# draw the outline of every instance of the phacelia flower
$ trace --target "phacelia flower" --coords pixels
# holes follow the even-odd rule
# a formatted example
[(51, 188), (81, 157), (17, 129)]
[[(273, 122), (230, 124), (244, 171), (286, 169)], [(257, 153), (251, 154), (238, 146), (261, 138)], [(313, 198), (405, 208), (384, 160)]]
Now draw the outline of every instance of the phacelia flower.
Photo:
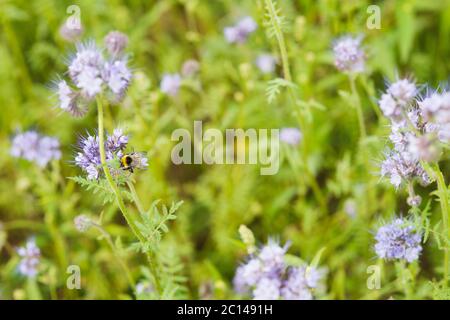
[(191, 77), (198, 73), (200, 69), (200, 65), (198, 61), (193, 59), (188, 59), (190, 60), (185, 61), (182, 66), (182, 70), (181, 73), (183, 77)]
[(181, 78), (179, 74), (164, 74), (160, 84), (160, 88), (161, 92), (173, 97), (177, 95), (180, 87), (181, 85)]
[(450, 143), (450, 92), (439, 93), (436, 92), (418, 102), (419, 108), (423, 115), (424, 120), (429, 122), (429, 124), (432, 124), (433, 128), (437, 135), (440, 141), (444, 143)]
[(335, 41), (333, 45), (334, 58), (334, 62), (337, 69), (343, 72), (354, 73), (358, 73), (363, 72), (365, 68), (365, 64), (366, 56), (364, 52), (361, 47), (362, 38), (360, 37), (343, 36)]
[[(75, 164), (88, 174), (87, 178), (91, 180), (98, 179), (101, 172), (101, 162), (99, 146), (99, 140), (98, 136), (87, 135), (89, 136), (81, 138), (78, 144), (80, 149), (75, 158)], [(123, 135), (121, 129), (115, 129), (112, 135), (107, 136), (105, 144), (106, 163), (107, 162), (120, 158), (122, 151), (126, 146), (128, 141), (128, 137)]]
[(412, 262), (418, 259), (422, 250), (421, 241), (422, 237), (421, 233), (417, 232), (413, 224), (407, 220), (402, 218), (396, 218), (390, 223), (379, 228), (375, 237), (376, 242), (375, 247), (375, 252), (379, 258), (389, 260), (405, 260), (408, 262)]
[(392, 151), (386, 155), (386, 159), (382, 162), (381, 169), (381, 175), (389, 177), (391, 184), (398, 188), (402, 182), (409, 182), (417, 178), (421, 184), (425, 186), (429, 184), (432, 181), (420, 163), (420, 161), (416, 158), (409, 152), (402, 152)]
[(379, 102), (380, 107), (384, 115), (392, 121), (397, 122), (403, 120), (405, 113), (409, 112), (411, 108), (410, 106), (418, 92), (415, 84), (411, 81), (407, 79), (401, 79), (389, 85), (387, 92), (383, 94)]
[(38, 265), (39, 267), (41, 253), (33, 238), (27, 242), (24, 247), (20, 247), (17, 251), (18, 255), (22, 258), (19, 264), (19, 272), (24, 275), (28, 277), (35, 277), (38, 272)]
[(105, 36), (104, 41), (105, 46), (108, 52), (113, 56), (117, 56), (121, 55), (127, 46), (128, 44), (128, 37), (124, 34), (118, 31), (111, 31)]
[(280, 139), (281, 141), (290, 145), (295, 146), (299, 144), (303, 136), (301, 132), (298, 128), (282, 128), (280, 131)]
[(263, 73), (270, 73), (274, 72), (277, 61), (276, 57), (270, 54), (262, 54), (257, 57), (255, 63), (259, 70)]
[(298, 267), (296, 268), (290, 268), (288, 272), (288, 277), (281, 291), (282, 295), (285, 300), (312, 300), (313, 296), (310, 288), (313, 287), (308, 286), (308, 282), (306, 278), (306, 267)]
[(241, 44), (245, 42), (250, 34), (254, 32), (257, 28), (257, 25), (253, 18), (249, 16), (242, 18), (236, 25), (224, 28), (224, 33), (226, 40), (230, 43), (237, 43)]
[(78, 231), (83, 233), (90, 229), (90, 226), (91, 228), (93, 222), (92, 221), (88, 216), (82, 214), (75, 217), (74, 222), (75, 227)]
[(125, 93), (131, 82), (132, 74), (127, 65), (127, 58), (121, 54), (126, 45), (123, 39), (124, 35), (119, 36), (117, 32), (108, 35), (105, 40), (109, 56), (104, 56), (104, 50), (101, 49), (93, 42), (77, 45), (75, 54), (68, 64), (68, 74), (71, 81), (69, 82), (62, 78), (56, 85), (56, 90), (59, 102), (59, 107), (75, 116), (81, 116), (87, 111), (86, 108), (97, 96), (101, 94), (108, 98), (112, 103), (116, 103), (123, 99)]
[(279, 279), (275, 278), (262, 278), (258, 283), (255, 288), (253, 292), (253, 299), (256, 300), (278, 300), (280, 297), (280, 292), (281, 284)]
[(236, 292), (243, 294), (250, 291), (255, 300), (264, 299), (268, 299), (272, 300), (279, 299), (313, 299), (312, 289), (317, 288), (324, 276), (324, 272), (312, 267), (303, 266), (295, 267), (288, 266), (285, 261), (285, 257), (288, 246), (281, 247), (277, 242), (270, 240), (268, 244), (262, 247), (259, 251), (251, 255), (248, 261), (237, 268), (233, 283)]
[(40, 167), (44, 167), (51, 161), (61, 159), (61, 153), (58, 139), (47, 136), (43, 136), (34, 131), (28, 131), (17, 135), (13, 138), (10, 152), (13, 157), (22, 158), (34, 162)]

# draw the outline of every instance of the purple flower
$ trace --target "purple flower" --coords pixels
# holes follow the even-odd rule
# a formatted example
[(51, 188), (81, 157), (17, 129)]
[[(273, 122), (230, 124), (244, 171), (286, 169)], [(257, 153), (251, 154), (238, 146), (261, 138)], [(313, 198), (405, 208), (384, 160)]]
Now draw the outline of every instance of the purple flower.
[(199, 70), (200, 69), (200, 65), (198, 61), (193, 59), (189, 59), (183, 63), (182, 68), (181, 75), (182, 73), (183, 77), (191, 77), (195, 75)]
[(418, 259), (422, 250), (421, 241), (422, 237), (420, 233), (416, 231), (412, 223), (402, 218), (396, 218), (389, 224), (387, 224), (379, 228), (375, 237), (376, 242), (375, 247), (375, 251), (378, 257), (387, 260), (405, 260), (408, 262), (412, 262)]
[(87, 105), (91, 102), (100, 94), (104, 94), (113, 104), (123, 99), (131, 81), (132, 74), (127, 65), (127, 61), (126, 57), (122, 56), (122, 51), (126, 45), (124, 39), (125, 35), (112, 32), (106, 37), (107, 51), (110, 53), (109, 58), (104, 56), (103, 51), (92, 42), (77, 45), (77, 50), (74, 56), (70, 61), (68, 65), (68, 73), (72, 83), (68, 83), (63, 79), (58, 82), (56, 88), (57, 94), (59, 101), (59, 107), (75, 116), (81, 116), (85, 114)]
[(278, 300), (280, 297), (280, 291), (281, 283), (279, 279), (275, 278), (262, 278), (258, 283), (255, 288), (253, 292), (253, 299), (256, 300)]
[(113, 56), (117, 56), (121, 55), (128, 44), (128, 37), (124, 34), (118, 31), (111, 31), (105, 36), (104, 40), (105, 46), (108, 52)]
[(302, 134), (300, 130), (297, 128), (282, 128), (280, 132), (280, 140), (283, 142), (287, 143), (287, 144), (295, 146), (299, 144), (302, 138)]
[(179, 74), (164, 74), (160, 84), (160, 89), (163, 93), (168, 94), (168, 95), (173, 97), (177, 95), (180, 87), (181, 85), (181, 78)]
[(17, 135), (12, 139), (11, 154), (13, 157), (22, 158), (37, 163), (40, 167), (44, 167), (52, 160), (57, 160), (61, 158), (61, 153), (59, 147), (60, 147), (58, 139), (51, 137), (41, 135), (34, 131), (28, 131)]
[[(93, 136), (89, 135), (86, 137), (82, 137), (78, 143), (79, 149), (75, 158), (75, 164), (87, 173), (87, 178), (91, 180), (98, 179), (101, 172), (101, 162), (99, 146), (99, 140), (98, 136)], [(128, 137), (124, 135), (121, 129), (115, 129), (112, 135), (108, 135), (105, 142), (105, 153), (107, 162), (120, 158), (122, 154), (122, 150), (126, 148), (128, 141)]]
[(24, 275), (28, 277), (35, 277), (38, 272), (38, 268), (40, 261), (40, 249), (36, 245), (34, 239), (27, 241), (24, 247), (20, 247), (17, 251), (18, 255), (22, 258), (19, 264), (19, 272)]
[(308, 282), (306, 276), (306, 267), (297, 267), (295, 268), (290, 268), (288, 272), (288, 276), (281, 291), (282, 296), (286, 300), (312, 300), (313, 296), (311, 292), (310, 287), (316, 287), (314, 286), (308, 286)]
[(224, 33), (226, 40), (230, 43), (239, 43), (241, 44), (245, 42), (250, 34), (254, 32), (257, 28), (257, 25), (253, 18), (249, 16), (242, 18), (236, 25), (224, 28)]
[(324, 276), (324, 272), (313, 267), (308, 267), (305, 265), (297, 267), (289, 267), (285, 261), (285, 257), (288, 246), (281, 247), (277, 242), (270, 240), (268, 244), (264, 246), (256, 253), (244, 264), (238, 267), (233, 282), (235, 290), (239, 293), (243, 294), (250, 291), (255, 300), (264, 299), (268, 299), (273, 300), (282, 298), (285, 299), (312, 299), (313, 297), (311, 290), (317, 288)]
[(270, 73), (274, 72), (275, 68), (277, 62), (276, 57), (270, 54), (262, 54), (257, 57), (256, 62), (255, 60), (256, 65), (262, 73)]
[(343, 36), (335, 41), (333, 45), (334, 59), (335, 65), (337, 69), (343, 72), (356, 73), (363, 72), (365, 68), (365, 64), (366, 56), (364, 52), (361, 48), (362, 37)]
[(404, 114), (408, 112), (408, 109), (413, 101), (418, 92), (415, 84), (407, 79), (400, 79), (389, 86), (386, 93), (383, 94), (379, 102), (380, 107), (384, 115), (392, 121), (397, 122), (404, 120)]

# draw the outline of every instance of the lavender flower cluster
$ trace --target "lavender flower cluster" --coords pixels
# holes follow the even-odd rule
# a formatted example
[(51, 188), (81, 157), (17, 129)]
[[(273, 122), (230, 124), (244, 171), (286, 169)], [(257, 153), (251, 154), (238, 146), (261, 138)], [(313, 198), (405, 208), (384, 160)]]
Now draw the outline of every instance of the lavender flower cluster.
[(422, 237), (420, 233), (416, 231), (414, 225), (406, 219), (400, 218), (396, 218), (390, 223), (379, 228), (375, 237), (376, 241), (375, 247), (375, 251), (379, 258), (390, 260), (405, 260), (408, 262), (412, 262), (418, 259), (422, 249), (421, 243)]
[(57, 160), (61, 158), (60, 145), (58, 139), (51, 137), (41, 135), (35, 131), (28, 131), (23, 133), (18, 134), (13, 138), (10, 152), (13, 157), (19, 158), (23, 158), (29, 161), (35, 162), (39, 167), (44, 167), (52, 160)]
[[(99, 137), (95, 135), (93, 136), (89, 135), (81, 138), (78, 143), (79, 151), (75, 158), (75, 164), (80, 167), (83, 171), (87, 173), (87, 178), (91, 180), (98, 179), (101, 173), (101, 162), (99, 146)], [(105, 142), (105, 153), (107, 162), (120, 159), (122, 152), (126, 147), (128, 143), (128, 136), (125, 135), (121, 129), (115, 129), (112, 135), (107, 135), (107, 138)]]
[(352, 73), (358, 73), (363, 72), (365, 68), (365, 64), (366, 56), (364, 52), (361, 47), (362, 37), (354, 37), (347, 35), (336, 40), (333, 45), (334, 61), (335, 65), (337, 69), (343, 72)]
[(38, 272), (38, 265), (39, 267), (41, 253), (33, 238), (26, 243), (24, 247), (20, 247), (17, 251), (18, 255), (22, 258), (19, 264), (19, 272), (24, 275), (28, 277), (35, 277)]
[(224, 35), (226, 39), (229, 43), (236, 43), (241, 44), (245, 42), (250, 34), (254, 32), (258, 28), (257, 24), (252, 17), (248, 16), (238, 21), (235, 25), (224, 28)]
[(277, 242), (269, 240), (268, 244), (261, 248), (258, 253), (251, 255), (249, 260), (244, 264), (238, 267), (234, 279), (234, 287), (237, 292), (243, 294), (251, 291), (254, 300), (275, 300), (279, 299), (292, 300), (309, 300), (313, 299), (313, 290), (317, 288), (324, 275), (324, 272), (314, 267), (302, 266), (295, 267), (289, 266), (285, 263), (285, 256), (288, 246), (281, 247)]
[[(389, 86), (387, 92), (383, 94), (379, 102), (380, 107), (383, 113), (391, 122), (391, 133), (389, 137), (394, 147), (386, 153), (386, 157), (381, 166), (381, 174), (388, 177), (393, 185), (397, 188), (404, 182), (409, 183), (416, 179), (423, 185), (427, 185), (432, 181), (419, 161), (435, 161), (439, 153), (438, 146), (434, 138), (438, 132), (439, 124), (432, 122), (433, 117), (440, 108), (440, 99), (435, 100), (436, 95), (423, 99), (421, 102), (418, 97), (419, 91), (414, 83), (407, 79), (400, 79)], [(436, 108), (434, 112), (429, 113), (430, 108)]]
[(70, 61), (68, 65), (68, 73), (71, 83), (63, 79), (59, 80), (56, 86), (57, 95), (59, 100), (59, 107), (73, 115), (78, 117), (83, 115), (87, 110), (87, 105), (96, 98), (97, 95), (104, 94), (111, 102), (115, 103), (119, 101), (123, 98), (132, 78), (132, 74), (127, 65), (127, 58), (122, 54), (127, 44), (128, 38), (120, 32), (114, 31), (105, 36), (105, 46), (109, 56), (105, 57), (102, 50), (98, 48), (94, 42), (82, 44), (78, 44), (76, 54)]

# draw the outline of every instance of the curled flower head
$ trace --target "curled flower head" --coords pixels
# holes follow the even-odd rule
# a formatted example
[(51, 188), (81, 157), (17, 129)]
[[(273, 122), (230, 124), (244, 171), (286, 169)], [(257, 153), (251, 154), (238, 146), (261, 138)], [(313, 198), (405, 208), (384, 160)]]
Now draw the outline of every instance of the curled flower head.
[(430, 178), (420, 163), (420, 161), (409, 152), (403, 152), (391, 151), (386, 155), (386, 159), (382, 162), (381, 169), (381, 175), (389, 177), (391, 184), (398, 188), (402, 182), (409, 182), (415, 179), (419, 180), (420, 183), (425, 186), (431, 182)]
[(273, 55), (269, 54), (262, 54), (257, 57), (255, 63), (259, 70), (263, 73), (270, 73), (274, 72), (276, 66), (277, 60)]
[(94, 42), (90, 42), (76, 45), (76, 52), (70, 60), (68, 64), (68, 74), (71, 81), (69, 82), (64, 79), (57, 81), (56, 90), (59, 101), (59, 107), (75, 116), (81, 116), (85, 114), (87, 105), (91, 102), (99, 95), (103, 95), (109, 99), (112, 103), (117, 103), (123, 99), (132, 79), (132, 72), (128, 67), (126, 58), (119, 49), (124, 49), (123, 39), (117, 33), (113, 33), (107, 36), (107, 52), (109, 52), (109, 56), (104, 56), (104, 50), (100, 49)]
[(38, 272), (38, 268), (40, 261), (41, 253), (34, 240), (35, 239), (31, 239), (24, 245), (26, 246), (20, 247), (17, 251), (18, 255), (22, 258), (19, 264), (19, 272), (24, 275), (28, 277), (35, 277)]
[(82, 214), (75, 217), (74, 222), (74, 224), (76, 228), (78, 231), (83, 233), (87, 231), (91, 227), (93, 222), (92, 221), (88, 216)]
[(334, 61), (335, 65), (337, 69), (343, 72), (354, 73), (358, 73), (363, 72), (365, 68), (365, 64), (366, 56), (364, 52), (361, 47), (362, 37), (343, 36), (335, 41), (333, 45)]
[(124, 34), (122, 32), (116, 31), (111, 31), (105, 36), (104, 41), (105, 46), (108, 52), (113, 56), (117, 56), (121, 55), (128, 44), (128, 37)]
[(414, 101), (414, 99), (418, 93), (416, 85), (411, 81), (407, 79), (401, 79), (389, 85), (387, 92), (383, 94), (379, 102), (380, 107), (384, 115), (392, 121), (397, 122), (404, 120), (404, 115), (410, 111), (410, 106)]
[(250, 34), (254, 32), (257, 28), (257, 24), (250, 15), (238, 21), (234, 26), (227, 27), (224, 29), (224, 33), (226, 40), (230, 43), (237, 43), (241, 44), (245, 42)]
[(173, 97), (177, 95), (180, 87), (181, 85), (181, 78), (179, 74), (164, 74), (160, 84), (160, 88), (161, 92)]
[(375, 247), (375, 252), (379, 258), (389, 260), (405, 260), (408, 262), (412, 262), (418, 259), (422, 250), (421, 241), (422, 237), (420, 233), (416, 231), (414, 225), (406, 219), (400, 218), (396, 218), (390, 223), (379, 228), (375, 237), (376, 242)]
[(295, 146), (299, 144), (303, 136), (301, 132), (298, 128), (282, 128), (280, 132), (280, 140), (290, 145)]
[(61, 153), (58, 139), (52, 137), (39, 135), (36, 131), (28, 131), (17, 135), (12, 139), (11, 154), (13, 157), (22, 158), (34, 162), (40, 167), (44, 167), (52, 160), (57, 160), (61, 158)]

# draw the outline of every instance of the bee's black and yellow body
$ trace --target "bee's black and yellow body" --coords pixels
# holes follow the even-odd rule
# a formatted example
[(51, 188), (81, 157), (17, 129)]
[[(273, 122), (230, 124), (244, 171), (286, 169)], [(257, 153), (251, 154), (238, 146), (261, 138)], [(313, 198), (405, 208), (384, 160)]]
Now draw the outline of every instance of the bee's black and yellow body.
[(133, 173), (133, 167), (132, 162), (133, 164), (133, 159), (131, 155), (127, 154), (126, 154), (122, 156), (120, 160), (122, 170), (128, 170)]

